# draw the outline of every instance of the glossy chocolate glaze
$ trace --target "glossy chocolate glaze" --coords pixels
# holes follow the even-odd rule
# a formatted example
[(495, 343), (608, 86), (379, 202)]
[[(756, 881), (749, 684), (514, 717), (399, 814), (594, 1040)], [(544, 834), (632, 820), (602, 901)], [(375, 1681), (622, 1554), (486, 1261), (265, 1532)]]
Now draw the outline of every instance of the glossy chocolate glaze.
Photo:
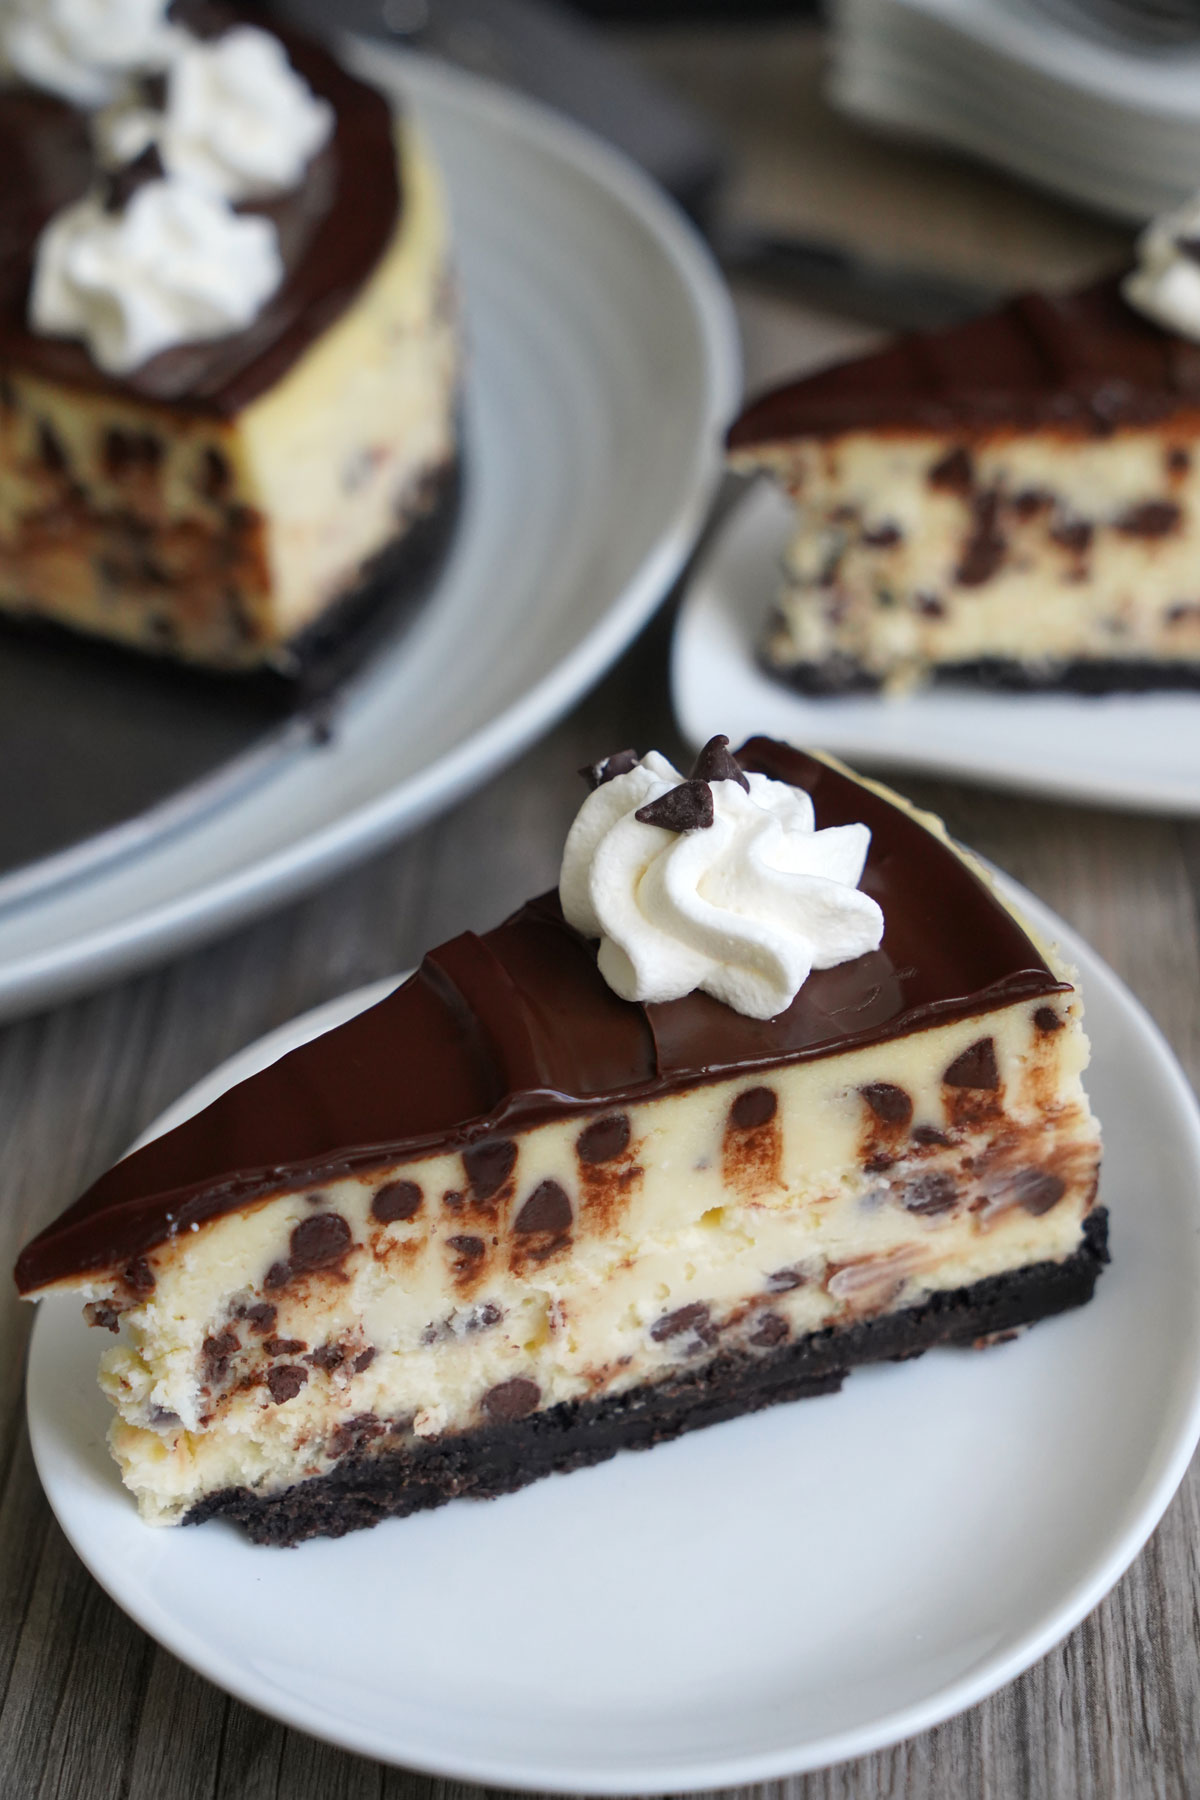
[(742, 765), (810, 791), (819, 827), (864, 820), (873, 834), (862, 886), (884, 909), (885, 933), (880, 950), (810, 977), (789, 1009), (772, 1021), (752, 1020), (701, 994), (647, 1007), (618, 999), (598, 973), (595, 947), (565, 925), (555, 894), (536, 899), (486, 935), (464, 934), (429, 953), (417, 973), (377, 1006), (240, 1084), (193, 1119), (119, 1163), (22, 1252), (17, 1282), (24, 1292), (87, 1270), (120, 1266), (190, 1225), (279, 1191), (448, 1149), (464, 1149), (553, 1118), (639, 1101), (754, 1069), (821, 1058), (1068, 988), (1058, 981), (1014, 918), (952, 849), (905, 812), (841, 772), (782, 744), (755, 738), (738, 754)]
[(33, 374), (62, 385), (210, 415), (232, 416), (279, 380), (312, 342), (348, 307), (374, 269), (394, 233), (402, 205), (391, 110), (385, 98), (347, 73), (322, 48), (300, 36), (279, 30), (295, 67), (336, 112), (336, 128), (328, 144), (310, 163), (301, 188), (254, 208), (277, 220), (286, 279), (249, 328), (218, 339), (176, 346), (158, 354), (127, 376), (113, 378), (96, 367), (82, 342), (35, 334), (26, 324), (32, 257), (38, 235), (51, 214), (85, 193), (93, 174), (85, 116), (51, 95), (24, 89), (0, 90), (0, 376), (7, 370)]
[(940, 332), (906, 335), (878, 351), (776, 389), (750, 404), (728, 432), (728, 448), (737, 453), (803, 436), (825, 437), (859, 429), (972, 430), (1051, 428), (1072, 435), (1102, 435), (1122, 425), (1146, 425), (1200, 407), (1200, 344), (1161, 329), (1129, 306), (1121, 296), (1118, 277), (1064, 295), (1024, 294), (994, 312)]

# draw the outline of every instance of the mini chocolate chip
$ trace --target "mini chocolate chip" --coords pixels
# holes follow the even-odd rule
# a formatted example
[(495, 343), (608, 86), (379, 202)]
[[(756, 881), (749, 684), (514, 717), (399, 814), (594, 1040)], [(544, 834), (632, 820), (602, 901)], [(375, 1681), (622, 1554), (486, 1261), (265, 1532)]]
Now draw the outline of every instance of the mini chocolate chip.
[(919, 1125), (913, 1129), (911, 1135), (914, 1142), (923, 1146), (948, 1146), (951, 1140), (947, 1133), (937, 1127), (929, 1125)]
[(541, 1390), (537, 1383), (527, 1378), (515, 1377), (493, 1387), (484, 1394), (482, 1401), (482, 1409), (491, 1421), (497, 1423), (511, 1423), (523, 1418), (536, 1409), (541, 1399)]
[(1034, 1014), (1034, 1024), (1038, 1031), (1044, 1034), (1050, 1034), (1056, 1032), (1062, 1028), (1065, 1022), (1060, 1014), (1052, 1006), (1043, 1006), (1038, 1008)]
[(864, 1166), (867, 1173), (883, 1173), (894, 1165), (897, 1159), (893, 1156), (884, 1152), (877, 1152), (867, 1157)]
[(346, 1353), (340, 1345), (333, 1343), (326, 1343), (310, 1354), (307, 1359), (309, 1363), (328, 1373), (333, 1373), (345, 1360)]
[(144, 1295), (154, 1292), (156, 1285), (156, 1279), (153, 1271), (145, 1256), (137, 1256), (122, 1271), (122, 1278), (126, 1285), (135, 1293)]
[(130, 199), (143, 186), (165, 177), (165, 171), (157, 145), (151, 142), (133, 159), (117, 168), (104, 171), (101, 178), (101, 203), (104, 211), (110, 214), (123, 212)]
[(277, 1308), (270, 1303), (260, 1302), (239, 1309), (237, 1316), (244, 1319), (255, 1333), (262, 1334), (273, 1330), (277, 1317)]
[(342, 1260), (351, 1249), (353, 1241), (349, 1224), (343, 1216), (335, 1212), (323, 1212), (300, 1222), (292, 1231), (289, 1244), (291, 1269), (295, 1272), (304, 1272), (330, 1266)]
[(303, 1366), (294, 1364), (284, 1364), (267, 1371), (266, 1381), (273, 1400), (276, 1404), (282, 1404), (295, 1398), (307, 1383), (308, 1371)]
[(631, 748), (616, 752), (592, 765), (582, 767), (578, 772), (588, 784), (590, 789), (594, 791), (617, 776), (631, 771), (641, 761), (639, 754)]
[(774, 1293), (790, 1291), (807, 1284), (808, 1278), (798, 1267), (789, 1267), (777, 1270), (768, 1275), (766, 1281), (767, 1291)]
[(364, 1448), (369, 1442), (383, 1434), (386, 1428), (374, 1413), (363, 1413), (337, 1425), (331, 1434), (330, 1443), (331, 1454), (336, 1457)]
[(761, 1315), (756, 1328), (749, 1340), (752, 1345), (760, 1347), (773, 1347), (783, 1342), (791, 1333), (787, 1322), (780, 1314), (767, 1312)]
[(1022, 1208), (1035, 1217), (1043, 1215), (1053, 1208), (1063, 1196), (1066, 1190), (1065, 1182), (1056, 1174), (1034, 1168), (1021, 1170), (1013, 1179), (1013, 1192)]
[(954, 577), (958, 585), (968, 587), (981, 586), (991, 579), (1001, 565), (1007, 552), (1007, 542), (998, 529), (999, 495), (993, 490), (979, 496), (975, 499), (973, 529), (965, 545)]
[(773, 1118), (777, 1112), (778, 1100), (775, 1091), (766, 1085), (742, 1090), (733, 1100), (729, 1115), (731, 1124), (738, 1129), (747, 1130), (759, 1128)]
[(712, 792), (706, 781), (688, 780), (668, 790), (657, 799), (637, 809), (635, 819), (645, 824), (678, 833), (709, 828), (713, 825), (715, 816)]
[(494, 1195), (508, 1179), (516, 1163), (518, 1152), (516, 1143), (510, 1138), (502, 1137), (483, 1141), (464, 1150), (462, 1159), (473, 1197), (477, 1200), (485, 1200)]
[(285, 1286), (291, 1278), (291, 1267), (286, 1261), (278, 1261), (269, 1268), (264, 1278), (263, 1286), (268, 1291), (276, 1291)]
[(412, 1219), (419, 1211), (423, 1200), (422, 1190), (417, 1183), (406, 1179), (398, 1179), (385, 1184), (376, 1191), (372, 1198), (370, 1208), (372, 1217), (379, 1223), (386, 1224)]
[(119, 1332), (120, 1309), (111, 1304), (103, 1302), (90, 1302), (84, 1305), (83, 1311), (86, 1324), (90, 1327), (104, 1328), (114, 1333)]
[(263, 1347), (266, 1354), (271, 1356), (288, 1355), (294, 1356), (303, 1353), (308, 1347), (304, 1340), (273, 1337), (266, 1340)]
[(956, 1203), (957, 1193), (954, 1179), (946, 1172), (935, 1172), (917, 1178), (907, 1184), (901, 1196), (902, 1204), (907, 1211), (923, 1216), (934, 1216), (953, 1209)]
[(203, 1374), (204, 1380), (211, 1385), (218, 1385), (224, 1381), (232, 1358), (240, 1347), (240, 1341), (236, 1333), (227, 1327), (219, 1335), (206, 1337), (202, 1344)]
[(579, 1134), (576, 1140), (576, 1152), (581, 1163), (595, 1165), (611, 1161), (624, 1153), (630, 1141), (631, 1127), (628, 1114), (614, 1113), (592, 1121)]
[(500, 1321), (503, 1315), (500, 1307), (489, 1301), (475, 1308), (466, 1318), (465, 1329), (472, 1332), (488, 1328)]
[(976, 1041), (954, 1059), (944, 1072), (943, 1081), (950, 1086), (994, 1091), (1000, 1087), (1000, 1081), (993, 1039), (989, 1036)]
[(649, 1335), (653, 1341), (661, 1342), (689, 1332), (694, 1332), (707, 1342), (716, 1336), (710, 1322), (710, 1309), (706, 1303), (695, 1301), (659, 1318), (651, 1327)]
[(1011, 503), (1012, 509), (1019, 520), (1026, 521), (1053, 505), (1053, 495), (1046, 490), (1037, 488), (1027, 488), (1017, 492)]
[(885, 522), (876, 527), (865, 529), (862, 534), (862, 544), (872, 548), (890, 548), (902, 541), (903, 534), (898, 526), (891, 522)]
[(1082, 554), (1090, 547), (1094, 534), (1094, 526), (1090, 521), (1074, 519), (1061, 519), (1051, 526), (1049, 534), (1052, 541), (1073, 553)]
[(515, 1234), (542, 1232), (561, 1232), (571, 1229), (573, 1214), (570, 1199), (561, 1185), (552, 1179), (546, 1179), (535, 1188), (520, 1208), (513, 1221), (512, 1229)]
[(1179, 505), (1172, 501), (1148, 501), (1127, 509), (1114, 521), (1115, 529), (1125, 535), (1149, 538), (1155, 538), (1167, 535), (1177, 529), (1183, 515)]
[(46, 420), (40, 420), (38, 426), (38, 452), (39, 458), (45, 468), (52, 473), (63, 473), (68, 465), (67, 453), (54, 427)]
[(447, 1247), (454, 1252), (457, 1271), (464, 1272), (471, 1265), (481, 1260), (486, 1252), (486, 1244), (482, 1238), (472, 1235), (456, 1235), (446, 1239)]
[(130, 471), (140, 469), (150, 471), (157, 468), (164, 455), (164, 446), (160, 440), (148, 432), (129, 431), (113, 427), (104, 434), (102, 459), (106, 472), (116, 479)]
[(354, 1358), (352, 1368), (355, 1373), (362, 1373), (372, 1364), (376, 1355), (376, 1348), (372, 1346), (365, 1349)]
[(889, 1124), (907, 1125), (913, 1114), (913, 1105), (910, 1095), (903, 1087), (889, 1082), (875, 1082), (863, 1086), (859, 1091), (871, 1110), (880, 1121)]
[(948, 452), (930, 468), (926, 479), (931, 487), (961, 494), (969, 493), (974, 481), (974, 467), (971, 455), (965, 447), (957, 446)]
[(709, 739), (698, 755), (691, 771), (691, 779), (706, 782), (721, 780), (733, 780), (749, 793), (749, 780), (729, 749), (729, 738), (721, 733)]
[(1179, 446), (1172, 446), (1166, 453), (1166, 467), (1170, 473), (1180, 475), (1187, 473), (1191, 466), (1191, 456), (1187, 450)]
[(233, 476), (231, 465), (223, 452), (214, 446), (207, 446), (201, 455), (197, 485), (201, 493), (210, 500), (219, 501), (227, 495), (232, 485)]
[(465, 1195), (460, 1190), (448, 1190), (442, 1194), (442, 1206), (451, 1213), (457, 1213), (462, 1211), (465, 1204)]
[(930, 618), (941, 618), (945, 616), (946, 609), (944, 603), (936, 596), (920, 591), (915, 597), (916, 610), (923, 616)]

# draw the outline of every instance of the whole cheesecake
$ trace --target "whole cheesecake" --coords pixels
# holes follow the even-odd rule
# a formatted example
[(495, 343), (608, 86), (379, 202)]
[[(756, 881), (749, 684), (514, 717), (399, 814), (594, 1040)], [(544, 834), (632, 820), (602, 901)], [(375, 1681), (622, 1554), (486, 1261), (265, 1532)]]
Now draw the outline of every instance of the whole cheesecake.
[[(493, 930), (443, 943), (383, 1002), (232, 1089), (200, 1114), (120, 1162), (22, 1252), (16, 1276), (23, 1295), (77, 1294), (92, 1324), (118, 1334), (100, 1375), (115, 1410), (111, 1447), (147, 1521), (170, 1524), (228, 1516), (265, 1544), (334, 1534), (461, 1496), (488, 1496), (777, 1401), (833, 1391), (856, 1363), (987, 1341), (1089, 1298), (1106, 1252), (1105, 1212), (1096, 1205), (1099, 1140), (1081, 1080), (1089, 1053), (1070, 969), (1034, 937), (936, 821), (826, 760), (756, 738), (735, 759), (713, 747), (686, 782), (655, 757), (608, 759), (569, 843), (562, 891), (533, 901)], [(698, 919), (725, 887), (764, 892), (750, 864), (770, 861), (776, 918), (748, 929), (741, 903), (728, 914), (728, 933), (749, 945), (739, 977), (722, 947), (697, 990), (677, 994), (704, 932), (679, 939), (674, 998), (638, 1001), (620, 995), (634, 964), (586, 918), (596, 868), (643, 857), (642, 899), (663, 873), (677, 890), (690, 860), (708, 859), (689, 914)], [(773, 1017), (762, 974), (796, 954), (813, 967)]]
[(304, 38), (280, 31), (292, 67), (332, 113), (332, 131), (294, 189), (238, 208), (270, 219), (277, 229), (284, 278), (255, 318), (241, 330), (160, 350), (128, 373), (105, 373), (82, 341), (37, 331), (30, 323), (30, 287), (37, 245), (47, 221), (86, 192), (97, 177), (89, 116), (60, 97), (25, 86), (0, 87), (0, 429), (0, 612), (23, 621), (48, 622), (217, 670), (277, 669), (287, 674), (380, 592), (412, 529), (448, 493), (455, 462), (459, 349), (446, 215), (437, 174), (418, 135), (380, 96)]

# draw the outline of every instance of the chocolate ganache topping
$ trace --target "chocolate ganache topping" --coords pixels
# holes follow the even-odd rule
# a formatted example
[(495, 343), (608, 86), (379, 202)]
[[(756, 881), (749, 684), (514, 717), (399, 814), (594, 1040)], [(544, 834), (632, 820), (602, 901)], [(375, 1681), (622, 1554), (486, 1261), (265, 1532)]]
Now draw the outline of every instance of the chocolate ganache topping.
[(763, 395), (746, 409), (727, 434), (730, 451), (744, 451), (802, 436), (830, 436), (861, 429), (1002, 431), (1006, 427), (1056, 429), (1066, 435), (1102, 435), (1121, 426), (1153, 423), (1183, 410), (1200, 408), (1200, 344), (1155, 325), (1125, 302), (1117, 276), (1065, 295), (1024, 294), (997, 310), (945, 331), (905, 335), (876, 353), (837, 365)]
[(429, 953), (418, 971), (381, 1003), (238, 1085), (195, 1117), (117, 1164), (22, 1252), (15, 1275), (23, 1292), (90, 1270), (121, 1265), (195, 1224), (279, 1191), (442, 1151), (463, 1151), (555, 1117), (586, 1114), (704, 1084), (736, 1071), (821, 1058), (1069, 988), (1057, 980), (1016, 920), (953, 850), (906, 812), (833, 767), (782, 744), (756, 737), (737, 754), (740, 766), (809, 791), (820, 827), (863, 821), (872, 833), (862, 888), (882, 906), (886, 927), (880, 949), (809, 977), (788, 1010), (770, 1020), (744, 1016), (699, 991), (672, 1002), (645, 1005), (618, 999), (598, 973), (595, 948), (565, 924), (556, 895), (541, 896), (485, 935), (463, 934)]
[(120, 378), (103, 373), (80, 342), (34, 333), (27, 324), (28, 296), (37, 237), (51, 216), (86, 193), (95, 173), (87, 115), (50, 94), (19, 87), (0, 89), (0, 344), (0, 370), (19, 369), (74, 388), (120, 394), (209, 415), (232, 416), (273, 385), (351, 303), (373, 271), (397, 227), (402, 203), (390, 105), (384, 97), (346, 72), (319, 45), (274, 26), (295, 69), (318, 97), (330, 102), (336, 121), (332, 138), (314, 157), (299, 188), (245, 208), (275, 221), (285, 270), (283, 282), (249, 326), (224, 336), (165, 349)]

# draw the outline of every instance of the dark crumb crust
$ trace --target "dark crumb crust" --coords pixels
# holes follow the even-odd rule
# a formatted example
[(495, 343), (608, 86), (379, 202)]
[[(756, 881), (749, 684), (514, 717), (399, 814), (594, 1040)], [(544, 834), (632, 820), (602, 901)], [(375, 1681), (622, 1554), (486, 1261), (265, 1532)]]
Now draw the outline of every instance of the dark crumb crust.
[(608, 1459), (622, 1449), (645, 1449), (689, 1431), (773, 1404), (836, 1391), (851, 1368), (870, 1362), (913, 1357), (937, 1345), (968, 1346), (1087, 1302), (1107, 1256), (1107, 1211), (1096, 1207), (1085, 1220), (1081, 1248), (1063, 1262), (1043, 1262), (932, 1296), (919, 1306), (840, 1329), (828, 1328), (763, 1356), (726, 1354), (685, 1375), (596, 1400), (565, 1402), (511, 1423), (490, 1423), (470, 1432), (377, 1455), (347, 1457), (329, 1473), (266, 1498), (237, 1487), (207, 1497), (188, 1513), (185, 1524), (223, 1516), (242, 1526), (256, 1543), (286, 1546), (317, 1536), (335, 1536), (459, 1498), (488, 1498), (511, 1492), (553, 1472), (566, 1472)]
[[(936, 686), (959, 686), (1003, 692), (1068, 692), (1093, 696), (1112, 693), (1200, 689), (1200, 663), (1153, 661), (1137, 659), (1077, 659), (1061, 664), (1026, 664), (1015, 659), (993, 657), (929, 666), (928, 679)], [(821, 662), (803, 662), (784, 667), (763, 657), (761, 666), (772, 676), (810, 697), (835, 697), (880, 691), (884, 681), (853, 658), (837, 655)]]

